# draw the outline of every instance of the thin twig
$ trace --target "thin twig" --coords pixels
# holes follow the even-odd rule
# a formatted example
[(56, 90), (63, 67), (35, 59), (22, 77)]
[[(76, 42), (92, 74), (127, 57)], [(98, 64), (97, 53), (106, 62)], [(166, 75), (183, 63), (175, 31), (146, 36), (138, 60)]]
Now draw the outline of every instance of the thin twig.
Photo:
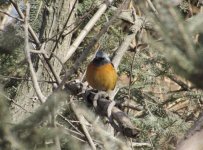
[(66, 125), (58, 123), (59, 122), (56, 122), (57, 126), (59, 126), (63, 128), (69, 132), (70, 132), (76, 135), (83, 137), (85, 137), (84, 134), (80, 133), (76, 131), (66, 127)]
[(34, 50), (30, 49), (31, 54), (32, 53), (39, 54), (45, 54), (45, 52), (37, 50)]
[[(37, 36), (37, 35), (29, 24), (28, 23), (28, 28), (29, 32), (34, 40), (36, 45), (37, 50), (40, 46), (41, 47), (40, 50), (43, 50), (43, 43), (41, 46), (41, 44)], [(50, 63), (48, 58), (46, 54), (43, 54), (43, 57), (47, 64), (55, 79), (57, 84), (61, 83), (59, 82), (61, 81), (59, 76), (58, 76)], [(19, 7), (17, 3), (16, 3), (12, 0), (10, 0), (10, 1), (14, 7), (21, 18), (24, 19), (24, 17), (25, 17), (23, 13)]]
[(10, 17), (19, 21), (23, 22), (24, 20), (14, 16), (2, 10), (0, 10), (0, 13), (2, 13)]
[[(9, 76), (0, 75), (0, 80), (1, 78), (8, 79), (20, 80), (31, 81), (33, 81), (27, 78), (22, 78)], [(44, 82), (52, 84), (57, 82), (54, 81), (40, 80), (37, 81), (40, 82)]]
[(24, 108), (20, 105), (15, 102), (14, 99), (9, 98), (8, 96), (1, 93), (0, 94), (1, 95), (7, 99), (15, 105), (22, 109), (23, 110), (27, 113), (33, 113), (29, 111)]
[(83, 134), (79, 131), (81, 130), (77, 130), (79, 129), (77, 128), (66, 118), (62, 115), (60, 114), (57, 115), (59, 116), (69, 123), (81, 136)]
[(26, 59), (28, 63), (31, 76), (33, 84), (33, 86), (39, 99), (41, 103), (44, 103), (46, 98), (45, 97), (42, 93), (39, 85), (37, 81), (37, 77), (35, 72), (34, 69), (31, 59), (30, 53), (29, 50), (29, 42), (28, 27), (29, 13), (30, 9), (30, 5), (27, 1), (26, 6), (26, 15), (24, 19), (25, 19), (24, 30), (25, 28), (25, 49), (24, 47), (25, 55)]
[(153, 146), (149, 143), (140, 143), (132, 142), (132, 146), (135, 147), (151, 147)]
[[(75, 20), (77, 21), (72, 22), (70, 25), (66, 26), (63, 30), (56, 33), (56, 34), (49, 38), (45, 39), (42, 40), (45, 42), (47, 42), (54, 39), (56, 37), (62, 33), (63, 33), (63, 37), (67, 36), (69, 34), (77, 29), (78, 29), (78, 27), (82, 24), (84, 20), (88, 18), (91, 13), (94, 12), (94, 11), (96, 7), (92, 7), (92, 5), (89, 10), (91, 11), (89, 11), (83, 15), (84, 16), (78, 18), (78, 19)], [(68, 32), (64, 34), (64, 30), (66, 30), (70, 28), (72, 28), (70, 27), (74, 25), (75, 27)], [(73, 11), (72, 9), (71, 12)]]
[(189, 90), (190, 89), (187, 84), (186, 84), (182, 81), (178, 79), (176, 79), (178, 78), (170, 74), (168, 74), (167, 77), (169, 78), (177, 84), (183, 89), (181, 90)]
[(62, 38), (63, 34), (65, 31), (68, 23), (75, 9), (76, 3), (77, 5), (77, 0), (75, 0), (73, 5), (67, 18), (63, 26), (62, 30), (58, 36), (56, 40), (54, 47), (53, 45), (53, 50), (50, 57), (52, 57), (52, 55), (54, 51), (57, 47), (61, 38)]
[[(40, 48), (40, 51), (43, 51), (44, 49), (44, 44), (41, 45), (41, 44), (37, 36), (37, 35), (29, 24), (28, 25), (28, 29), (30, 34), (34, 40), (36, 45), (37, 50), (38, 49)], [(61, 80), (60, 79), (60, 78), (56, 73), (49, 61), (48, 56), (45, 54), (43, 54), (43, 57), (47, 64), (49, 68), (55, 79), (57, 84), (59, 84)], [(10, 0), (10, 1), (14, 7), (21, 18), (24, 19), (24, 17), (25, 17), (23, 13), (19, 7), (17, 3), (16, 3), (12, 0)]]
[(65, 63), (72, 55), (76, 50), (80, 44), (92, 28), (101, 16), (105, 11), (107, 9), (108, 5), (112, 3), (113, 0), (107, 0), (109, 1), (101, 5), (99, 9), (94, 15), (84, 28), (79, 35), (75, 40), (71, 46), (70, 47), (67, 54), (66, 55), (63, 61)]
[[(77, 134), (79, 133), (75, 131), (65, 127), (62, 125), (58, 123), (57, 122), (58, 127), (59, 125), (60, 127), (65, 129), (66, 130), (68, 131), (64, 133), (67, 134), (76, 139), (82, 142), (87, 142), (83, 139), (81, 139), (86, 137), (83, 135)], [(76, 136), (70, 133), (74, 133), (74, 134), (78, 135), (78, 136)], [(80, 136), (82, 137), (77, 137)]]
[[(28, 29), (33, 38), (38, 46), (40, 46), (40, 42), (37, 36), (34, 31), (29, 24), (28, 22)], [(16, 4), (13, 0), (9, 0), (12, 4), (16, 10), (19, 15), (21, 19), (24, 19), (25, 17), (23, 13), (19, 7), (17, 3)]]
[(155, 14), (158, 18), (159, 13), (158, 15), (158, 12), (151, 1), (152, 0), (147, 0), (147, 2), (152, 10)]
[(88, 141), (89, 145), (90, 145), (92, 150), (96, 150), (96, 147), (87, 129), (84, 123), (83, 119), (84, 119), (82, 114), (79, 113), (78, 108), (77, 110), (73, 101), (73, 97), (71, 97), (70, 100), (70, 104), (72, 109), (80, 123), (84, 133)]

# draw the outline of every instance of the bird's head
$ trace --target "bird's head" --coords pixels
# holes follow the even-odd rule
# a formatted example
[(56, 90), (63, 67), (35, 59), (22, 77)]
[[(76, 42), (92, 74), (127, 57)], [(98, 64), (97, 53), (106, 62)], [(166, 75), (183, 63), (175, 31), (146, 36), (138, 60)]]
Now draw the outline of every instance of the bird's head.
[(95, 63), (97, 65), (102, 65), (107, 63), (111, 63), (111, 61), (108, 55), (104, 52), (100, 50), (96, 53), (95, 59), (94, 57), (93, 63)]

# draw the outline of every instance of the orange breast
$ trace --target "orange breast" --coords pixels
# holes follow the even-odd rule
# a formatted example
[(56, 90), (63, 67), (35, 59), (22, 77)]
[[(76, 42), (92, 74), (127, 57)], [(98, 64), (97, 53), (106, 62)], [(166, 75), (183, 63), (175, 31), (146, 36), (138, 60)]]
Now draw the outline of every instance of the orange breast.
[(113, 90), (115, 87), (117, 79), (117, 74), (112, 64), (110, 63), (99, 66), (96, 66), (92, 63), (91, 62), (88, 66), (86, 76), (88, 83), (94, 88), (98, 90), (106, 91)]

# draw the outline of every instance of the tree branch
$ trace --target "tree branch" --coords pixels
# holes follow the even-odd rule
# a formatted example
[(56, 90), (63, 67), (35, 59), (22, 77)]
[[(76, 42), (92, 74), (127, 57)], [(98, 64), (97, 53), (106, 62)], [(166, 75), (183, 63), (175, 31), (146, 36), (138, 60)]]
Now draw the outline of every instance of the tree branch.
[[(41, 41), (40, 43), (38, 36), (37, 38), (37, 35), (29, 24), (28, 22), (28, 30), (30, 34), (34, 40), (36, 45), (36, 48), (39, 49), (39, 47), (41, 52), (42, 50), (42, 54), (43, 58), (46, 62), (56, 81), (57, 83), (58, 84), (59, 84), (61, 80), (60, 79), (60, 78), (56, 73), (49, 61), (48, 57), (44, 52), (44, 44), (41, 45)], [(20, 17), (20, 18), (24, 19), (25, 17), (23, 13), (19, 7), (17, 3), (16, 3), (12, 0), (10, 0), (10, 1), (16, 10)]]
[(70, 101), (71, 107), (72, 109), (80, 123), (85, 136), (86, 136), (88, 142), (92, 149), (92, 150), (96, 150), (96, 147), (87, 129), (85, 125), (83, 115), (81, 114), (80, 113), (75, 106), (74, 101), (73, 103), (72, 97)]
[(31, 59), (30, 53), (29, 50), (29, 41), (28, 28), (28, 24), (29, 16), (30, 6), (28, 2), (26, 4), (26, 15), (24, 19), (25, 19), (24, 30), (25, 28), (25, 46), (24, 50), (25, 52), (25, 56), (29, 66), (31, 76), (34, 88), (39, 99), (41, 103), (44, 103), (45, 101), (45, 97), (42, 93), (39, 85), (37, 79), (34, 69)]
[(89, 32), (101, 16), (104, 13), (108, 6), (110, 4), (114, 1), (112, 0), (107, 0), (109, 1), (101, 5), (99, 9), (94, 15), (91, 19), (86, 25), (79, 35), (75, 40), (71, 46), (70, 47), (66, 55), (66, 56), (63, 61), (65, 63), (72, 55), (76, 50), (77, 48)]
[(144, 22), (143, 23), (143, 18), (138, 18), (134, 21), (134, 25), (130, 28), (133, 30), (131, 34), (127, 35), (124, 39), (124, 41), (117, 51), (116, 50), (115, 56), (112, 61), (112, 64), (113, 62), (115, 68), (117, 69), (120, 63), (123, 56), (127, 50), (128, 50), (129, 46), (137, 33), (142, 27)]
[(2, 10), (0, 10), (0, 13), (2, 13), (10, 17), (19, 21), (23, 22), (24, 20), (14, 16)]
[[(29, 24), (28, 22), (28, 29), (33, 38), (38, 46), (40, 45), (40, 42), (37, 36), (34, 31)], [(18, 13), (21, 19), (24, 19), (25, 17), (23, 13), (20, 9), (17, 3), (16, 4), (13, 0), (9, 0), (12, 4)]]
[[(128, 116), (116, 106), (112, 106), (114, 107), (111, 110), (111, 115), (109, 119), (111, 124), (117, 132), (121, 132), (124, 136), (135, 138), (138, 134), (139, 133), (139, 129), (135, 127)], [(95, 107), (93, 104), (95, 98), (96, 93), (92, 92), (92, 91), (87, 89), (85, 93), (82, 93), (82, 97), (84, 97), (88, 103), (92, 103), (93, 108), (94, 106), (96, 111), (99, 115), (108, 117), (108, 108), (112, 101), (107, 100), (109, 99), (101, 98), (97, 99), (97, 104)], [(66, 87), (65, 90), (67, 90), (71, 92), (73, 94), (81, 93), (84, 88), (82, 83), (78, 82), (70, 82), (64, 87)]]

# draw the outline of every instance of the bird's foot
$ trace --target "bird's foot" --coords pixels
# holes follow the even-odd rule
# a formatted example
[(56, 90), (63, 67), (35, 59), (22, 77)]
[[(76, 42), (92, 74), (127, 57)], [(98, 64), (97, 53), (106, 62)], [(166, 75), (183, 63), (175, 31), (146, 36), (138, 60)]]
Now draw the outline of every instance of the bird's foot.
[(94, 97), (93, 101), (93, 105), (96, 109), (97, 105), (97, 100), (101, 98), (104, 98), (109, 99), (109, 97), (107, 93), (103, 91), (100, 91), (97, 93), (96, 94)]
[(116, 102), (115, 101), (111, 101), (107, 109), (107, 115), (109, 119), (111, 117), (111, 113), (113, 108), (116, 104)]
[(111, 114), (113, 108), (116, 104), (116, 102), (112, 100), (110, 100), (108, 93), (107, 93), (103, 91), (100, 91), (94, 96), (93, 103), (94, 108), (97, 108), (97, 100), (101, 98), (109, 99), (110, 101), (110, 102), (107, 109), (107, 116), (108, 118), (112, 115)]

